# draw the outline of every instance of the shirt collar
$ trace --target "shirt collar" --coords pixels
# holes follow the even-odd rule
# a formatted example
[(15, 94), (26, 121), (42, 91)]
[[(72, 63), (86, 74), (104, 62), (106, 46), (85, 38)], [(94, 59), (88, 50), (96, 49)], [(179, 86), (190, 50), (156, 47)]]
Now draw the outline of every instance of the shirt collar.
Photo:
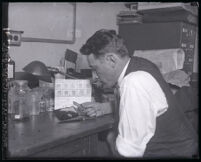
[(118, 84), (119, 86), (122, 81), (126, 72), (126, 70), (129, 64), (130, 60), (131, 59), (129, 59), (125, 66), (124, 67), (124, 68), (121, 73), (118, 79)]

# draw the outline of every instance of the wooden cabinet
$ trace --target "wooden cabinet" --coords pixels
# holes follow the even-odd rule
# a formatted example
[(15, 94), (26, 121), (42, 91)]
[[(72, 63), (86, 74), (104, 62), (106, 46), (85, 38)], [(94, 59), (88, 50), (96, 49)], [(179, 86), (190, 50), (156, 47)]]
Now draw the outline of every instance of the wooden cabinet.
[(73, 141), (67, 142), (61, 145), (55, 146), (33, 154), (34, 155), (29, 155), (29, 157), (34, 157), (34, 158), (38, 157), (47, 158), (62, 158), (66, 157), (70, 158), (85, 157), (91, 157), (96, 156), (97, 152), (97, 148), (95, 148), (99, 145), (97, 145), (98, 141), (97, 134), (94, 134), (92, 135), (77, 139)]
[(119, 33), (123, 38), (124, 39), (127, 46), (130, 54), (133, 55), (134, 50), (145, 50), (160, 49), (164, 49), (181, 48), (184, 50), (185, 54), (184, 71), (188, 72), (186, 73), (191, 73), (193, 70), (194, 54), (195, 46), (196, 30), (196, 26), (191, 24), (186, 23), (177, 21), (173, 22), (162, 22), (148, 23), (144, 23), (140, 24), (136, 23), (120, 24), (119, 27)]
[(30, 117), (30, 119), (25, 122), (16, 122), (8, 118), (8, 153), (7, 158), (10, 159), (24, 159), (28, 158), (33, 159), (37, 158), (38, 159), (43, 158), (41, 159), (67, 158), (88, 157), (104, 157), (104, 154), (101, 154), (100, 151), (106, 152), (107, 147), (102, 144), (99, 140), (98, 135), (102, 132), (109, 130), (113, 127), (114, 121), (112, 114), (105, 115), (97, 118), (83, 121), (59, 123), (55, 115), (51, 111), (46, 113), (42, 113), (39, 115)]

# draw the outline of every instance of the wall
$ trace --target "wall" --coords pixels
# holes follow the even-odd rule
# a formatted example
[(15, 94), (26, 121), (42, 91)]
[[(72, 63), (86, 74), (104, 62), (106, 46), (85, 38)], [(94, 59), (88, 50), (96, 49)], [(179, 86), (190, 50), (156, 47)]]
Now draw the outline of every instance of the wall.
[[(74, 44), (57, 44), (51, 43), (29, 42), (22, 42), (21, 47), (10, 47), (9, 53), (16, 64), (16, 71), (22, 71), (22, 68), (29, 63), (34, 60), (39, 60), (43, 62), (48, 66), (55, 66), (53, 67), (59, 66), (59, 61), (64, 55), (66, 49), (68, 48), (73, 50), (79, 53), (79, 50), (88, 38), (96, 31), (102, 28), (105, 28), (118, 30), (118, 26), (116, 24), (116, 15), (121, 11), (126, 9), (123, 2), (105, 2), (107, 3), (101, 2), (96, 2), (94, 3), (77, 3), (76, 22), (76, 40)], [(77, 64), (78, 72), (80, 68), (88, 68), (87, 62), (85, 56), (79, 55), (78, 57)], [(41, 23), (39, 18), (39, 20), (33, 23)]]
[(198, 27), (196, 28), (196, 32), (195, 45), (194, 58), (194, 62), (193, 71), (194, 73), (198, 73), (198, 59), (199, 61), (198, 52)]
[[(33, 42), (35, 43), (27, 42), (22, 42), (21, 47), (10, 47), (10, 54), (12, 58), (16, 63), (16, 71), (22, 71), (22, 68), (30, 62), (34, 60), (39, 60), (43, 62), (49, 66), (59, 66), (59, 61), (64, 55), (66, 49), (68, 48), (73, 50), (79, 53), (79, 50), (83, 43), (97, 30), (103, 28), (115, 29), (118, 30), (118, 26), (116, 24), (116, 14), (123, 10), (127, 10), (123, 2), (105, 2), (107, 3), (101, 2), (96, 2), (92, 3), (77, 3), (76, 28), (76, 40), (74, 44), (61, 44), (45, 43)], [(80, 68), (89, 68), (86, 61), (86, 57), (79, 55), (78, 57), (77, 64), (78, 72)], [(195, 50), (195, 61), (193, 71), (198, 73), (198, 50)], [(40, 19), (39, 21), (33, 23), (40, 23)], [(197, 40), (198, 42), (198, 37)]]

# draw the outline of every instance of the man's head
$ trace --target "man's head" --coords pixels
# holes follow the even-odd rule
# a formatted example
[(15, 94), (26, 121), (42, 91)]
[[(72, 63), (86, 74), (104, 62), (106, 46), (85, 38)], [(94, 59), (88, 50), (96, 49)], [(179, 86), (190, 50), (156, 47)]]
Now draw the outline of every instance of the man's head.
[(87, 59), (90, 67), (94, 70), (95, 70), (99, 78), (106, 86), (107, 87), (111, 87), (116, 83), (119, 76), (124, 66), (128, 60), (129, 58), (128, 50), (127, 49), (123, 42), (122, 38), (118, 35), (116, 33), (114, 30), (107, 30), (103, 29), (98, 31), (92, 36), (87, 40), (86, 44), (84, 44), (80, 50), (80, 51), (83, 55), (87, 55)]

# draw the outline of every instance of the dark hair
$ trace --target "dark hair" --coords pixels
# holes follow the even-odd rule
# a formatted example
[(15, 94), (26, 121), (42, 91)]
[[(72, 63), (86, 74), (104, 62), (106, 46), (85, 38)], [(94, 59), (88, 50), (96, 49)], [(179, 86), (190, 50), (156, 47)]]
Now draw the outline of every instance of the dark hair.
[(108, 52), (113, 52), (117, 54), (122, 57), (127, 56), (129, 55), (126, 47), (124, 44), (123, 40), (120, 36), (116, 34), (115, 30), (110, 30), (103, 29), (99, 30), (86, 41), (86, 44), (85, 44), (81, 47), (80, 52), (84, 55), (89, 55), (93, 53), (96, 57), (98, 57), (103, 55)]

